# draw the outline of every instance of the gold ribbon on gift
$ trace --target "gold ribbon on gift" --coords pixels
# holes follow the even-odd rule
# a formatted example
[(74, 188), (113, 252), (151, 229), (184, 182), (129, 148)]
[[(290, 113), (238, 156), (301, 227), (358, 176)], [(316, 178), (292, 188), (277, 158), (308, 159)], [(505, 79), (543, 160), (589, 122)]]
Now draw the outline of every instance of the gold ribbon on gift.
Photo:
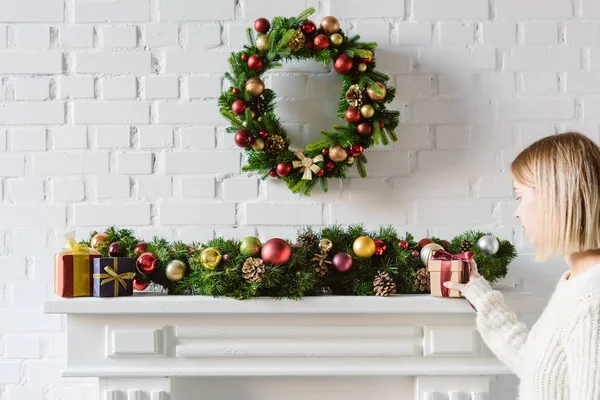
[(103, 285), (110, 282), (115, 281), (114, 286), (114, 296), (117, 297), (119, 293), (119, 284), (121, 284), (125, 290), (127, 286), (125, 279), (134, 279), (134, 272), (129, 272), (118, 274), (118, 259), (114, 257), (114, 269), (109, 266), (104, 267), (104, 270), (108, 273), (104, 274), (94, 274), (92, 278), (98, 278), (102, 279), (99, 285)]
[(324, 157), (322, 155), (318, 155), (312, 159), (304, 155), (301, 151), (297, 151), (295, 154), (300, 161), (293, 161), (292, 164), (293, 168), (301, 168), (299, 172), (303, 172), (303, 176), (302, 179), (307, 180), (312, 180), (312, 174), (320, 171), (322, 169), (315, 163), (324, 161)]
[(64, 247), (59, 254), (61, 255), (66, 254), (95, 254), (99, 255), (101, 253), (94, 249), (87, 246), (87, 245), (77, 242), (75, 238), (75, 232), (70, 232), (64, 235), (66, 242)]

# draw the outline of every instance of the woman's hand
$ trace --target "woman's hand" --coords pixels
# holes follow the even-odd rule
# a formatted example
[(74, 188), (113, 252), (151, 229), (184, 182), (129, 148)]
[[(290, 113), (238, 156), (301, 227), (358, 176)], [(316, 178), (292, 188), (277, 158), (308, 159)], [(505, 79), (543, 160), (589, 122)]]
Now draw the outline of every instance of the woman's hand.
[[(469, 281), (470, 281), (478, 278), (482, 276), (478, 273), (477, 266), (476, 262), (473, 260), (469, 263), (470, 268), (470, 272)], [(467, 284), (463, 284), (455, 282), (449, 281), (447, 281), (443, 283), (445, 287), (450, 289), (453, 290), (457, 290), (462, 292), (466, 285)]]

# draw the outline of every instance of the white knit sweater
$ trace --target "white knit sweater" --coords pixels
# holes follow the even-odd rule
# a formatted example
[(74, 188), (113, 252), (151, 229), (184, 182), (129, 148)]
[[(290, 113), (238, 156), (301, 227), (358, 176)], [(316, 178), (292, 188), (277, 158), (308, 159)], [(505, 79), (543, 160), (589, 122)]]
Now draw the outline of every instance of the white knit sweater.
[(476, 324), (477, 328), (485, 342), (498, 358), (508, 366), (520, 380), (519, 393), (519, 400), (600, 400), (600, 265), (597, 265), (570, 279), (569, 271), (561, 277), (550, 300), (542, 314), (530, 331), (525, 324), (518, 321), (516, 315), (506, 308), (501, 292), (492, 289), (489, 283), (483, 278), (473, 279), (464, 289), (463, 294), (477, 310)]

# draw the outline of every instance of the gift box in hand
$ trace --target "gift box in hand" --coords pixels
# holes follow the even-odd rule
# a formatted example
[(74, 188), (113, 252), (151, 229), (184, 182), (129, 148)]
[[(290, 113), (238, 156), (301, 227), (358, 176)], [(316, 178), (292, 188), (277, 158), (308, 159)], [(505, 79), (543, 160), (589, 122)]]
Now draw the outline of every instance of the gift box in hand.
[(466, 252), (458, 254), (451, 254), (444, 250), (437, 250), (432, 253), (432, 257), (428, 262), (428, 270), (430, 274), (430, 281), (431, 295), (435, 297), (462, 297), (461, 291), (456, 290), (452, 290), (445, 287), (442, 283), (449, 281), (466, 284), (469, 280), (470, 272), (470, 262), (474, 257), (474, 253), (470, 252)]

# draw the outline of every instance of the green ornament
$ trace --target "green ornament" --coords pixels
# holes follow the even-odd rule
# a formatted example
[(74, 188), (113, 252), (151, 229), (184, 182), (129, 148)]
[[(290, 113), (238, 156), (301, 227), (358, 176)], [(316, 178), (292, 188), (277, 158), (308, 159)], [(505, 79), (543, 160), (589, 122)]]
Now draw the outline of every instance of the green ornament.
[(240, 247), (240, 251), (244, 256), (251, 257), (255, 257), (259, 255), (262, 247), (262, 243), (257, 237), (250, 236), (243, 239)]

